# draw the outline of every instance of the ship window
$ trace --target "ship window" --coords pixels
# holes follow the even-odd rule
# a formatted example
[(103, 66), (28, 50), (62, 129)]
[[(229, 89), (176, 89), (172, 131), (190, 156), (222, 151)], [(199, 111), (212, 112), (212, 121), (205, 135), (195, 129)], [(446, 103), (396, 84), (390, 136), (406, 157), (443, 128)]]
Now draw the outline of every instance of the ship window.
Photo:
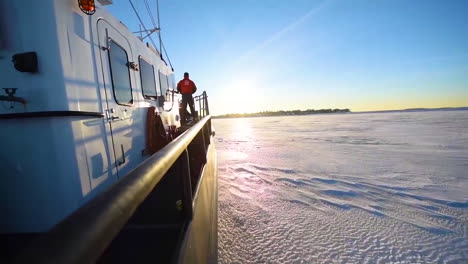
[(113, 41), (109, 41), (109, 57), (113, 90), (115, 100), (119, 104), (125, 105), (129, 105), (133, 103), (132, 92), (131, 88), (129, 66), (128, 57), (126, 52), (123, 48)]
[(174, 74), (170, 74), (169, 76), (168, 74), (168, 79), (169, 89), (175, 90), (176, 89), (175, 86), (176, 86), (175, 83), (175, 79)]
[(161, 95), (165, 95), (168, 89), (168, 80), (167, 76), (159, 71), (160, 87), (161, 91)]
[(143, 95), (145, 99), (156, 99), (157, 95), (156, 85), (153, 65), (152, 65), (147, 62), (141, 57), (139, 59), (140, 69), (140, 73), (142, 89)]

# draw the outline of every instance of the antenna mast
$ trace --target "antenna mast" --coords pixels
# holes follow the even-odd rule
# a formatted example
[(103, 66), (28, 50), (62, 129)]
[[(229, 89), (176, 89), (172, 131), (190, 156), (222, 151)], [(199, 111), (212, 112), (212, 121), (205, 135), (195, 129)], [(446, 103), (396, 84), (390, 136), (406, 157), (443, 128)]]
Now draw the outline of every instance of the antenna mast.
[(143, 32), (147, 34), (146, 36), (142, 38), (142, 40), (146, 38), (148, 36), (154, 48), (156, 48), (157, 47), (151, 37), (151, 33), (158, 32), (159, 42), (159, 51), (161, 59), (164, 61), (163, 55), (163, 51), (166, 56), (170, 66), (171, 66), (172, 71), (174, 71), (172, 64), (162, 41), (160, 26), (159, 2), (160, 1), (156, 0), (157, 10), (157, 26), (155, 21), (149, 5), (147, 1), (148, 0), (144, 0), (145, 5), (152, 23), (154, 27), (153, 29), (147, 29), (140, 16), (133, 3), (132, 4), (132, 0), (128, 0), (139, 21), (140, 21), (140, 24), (143, 28), (144, 29), (133, 33), (143, 33)]
[[(159, 4), (159, 0), (156, 0), (157, 13), (157, 17), (158, 27), (160, 30), (160, 19)], [(159, 30), (158, 32), (160, 48), (161, 53), (160, 55), (162, 59), (162, 44), (161, 31)]]

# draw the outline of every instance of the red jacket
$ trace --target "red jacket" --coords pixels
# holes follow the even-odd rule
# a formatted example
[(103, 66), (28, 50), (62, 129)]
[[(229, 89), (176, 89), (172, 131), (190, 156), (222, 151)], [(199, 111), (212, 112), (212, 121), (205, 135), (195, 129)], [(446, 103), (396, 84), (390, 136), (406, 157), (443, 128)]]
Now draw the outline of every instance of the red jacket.
[(194, 82), (192, 80), (188, 79), (184, 79), (180, 81), (179, 82), (177, 85), (177, 90), (183, 94), (191, 94), (195, 93), (197, 89)]

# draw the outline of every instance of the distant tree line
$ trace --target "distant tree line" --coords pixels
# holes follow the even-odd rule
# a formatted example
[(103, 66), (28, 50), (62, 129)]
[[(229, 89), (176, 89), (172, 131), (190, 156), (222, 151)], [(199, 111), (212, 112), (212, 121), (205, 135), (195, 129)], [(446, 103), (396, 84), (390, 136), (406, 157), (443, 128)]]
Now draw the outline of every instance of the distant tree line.
[(237, 113), (214, 116), (214, 118), (230, 118), (253, 117), (257, 117), (278, 116), (282, 116), (305, 115), (315, 114), (332, 113), (346, 113), (351, 111), (348, 109), (322, 109), (318, 110), (312, 109), (308, 109), (306, 110), (296, 110), (282, 111), (284, 110), (278, 111), (265, 111), (253, 113)]

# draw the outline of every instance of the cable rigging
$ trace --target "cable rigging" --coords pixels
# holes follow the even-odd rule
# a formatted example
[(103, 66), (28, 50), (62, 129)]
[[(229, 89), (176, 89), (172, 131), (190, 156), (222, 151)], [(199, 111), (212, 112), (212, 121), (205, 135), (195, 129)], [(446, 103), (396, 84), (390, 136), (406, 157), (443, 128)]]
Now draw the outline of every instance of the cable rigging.
[[(157, 8), (157, 21), (158, 21), (157, 25), (150, 7), (147, 1), (148, 0), (144, 0), (145, 6), (154, 28), (150, 30), (147, 29), (133, 3), (132, 0), (129, 0), (133, 10), (137, 17), (140, 23), (144, 30), (142, 30), (147, 34), (146, 36), (142, 38), (142, 40), (147, 37), (149, 38), (151, 43), (155, 48), (157, 47), (154, 41), (151, 36), (152, 33), (157, 32), (158, 32), (159, 42), (160, 46), (159, 51), (161, 59), (164, 61), (163, 55), (163, 51), (168, 61), (172, 71), (174, 71), (174, 69), (171, 62), (166, 50), (162, 41), (161, 35), (159, 7), (159, 2), (160, 1), (156, 0)], [(137, 31), (139, 32), (133, 32), (136, 33), (141, 33), (142, 31)]]

